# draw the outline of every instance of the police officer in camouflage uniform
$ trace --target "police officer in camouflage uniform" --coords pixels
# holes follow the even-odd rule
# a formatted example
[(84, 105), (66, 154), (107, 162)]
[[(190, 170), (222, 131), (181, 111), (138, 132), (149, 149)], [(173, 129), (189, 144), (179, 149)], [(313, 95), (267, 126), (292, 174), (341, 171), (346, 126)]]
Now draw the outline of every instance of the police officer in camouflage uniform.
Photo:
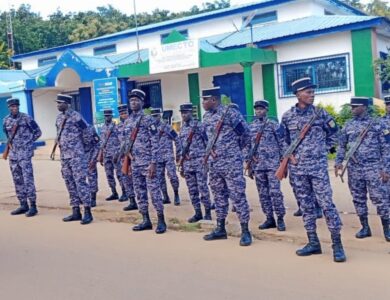
[(303, 139), (296, 148), (293, 154), (296, 164), (289, 162), (289, 172), (297, 200), (301, 203), (304, 225), (308, 235), (309, 243), (302, 248), (296, 251), (297, 256), (305, 256), (322, 253), (321, 246), (316, 231), (316, 221), (315, 200), (317, 199), (324, 213), (328, 228), (331, 233), (334, 261), (343, 263), (346, 259), (341, 240), (340, 232), (342, 225), (341, 220), (332, 199), (332, 191), (329, 178), (328, 169), (327, 154), (336, 144), (336, 136), (338, 128), (333, 119), (326, 111), (317, 108), (313, 105), (314, 99), (314, 89), (316, 86), (312, 83), (310, 78), (306, 77), (298, 80), (292, 83), (292, 89), (299, 102), (283, 115), (281, 125), (285, 133), (285, 144), (286, 149), (299, 136), (302, 129), (315, 116), (314, 122)]
[[(384, 117), (382, 118), (384, 129), (386, 132), (386, 134), (388, 130), (390, 133), (390, 95), (384, 97), (384, 101), (386, 106), (386, 113)], [(390, 144), (386, 142), (386, 146), (388, 149), (384, 152), (386, 153), (385, 160), (385, 164), (387, 169), (387, 173), (390, 173)], [(390, 181), (389, 179), (386, 183), (387, 191), (387, 200), (390, 207)]]
[[(61, 165), (61, 172), (71, 199), (70, 204), (72, 208), (72, 214), (62, 220), (65, 222), (76, 221), (81, 221), (80, 224), (89, 224), (94, 220), (91, 211), (91, 200), (89, 187), (86, 180), (88, 167), (88, 164), (84, 146), (87, 124), (80, 114), (70, 108), (72, 97), (68, 95), (57, 94), (57, 109), (61, 112), (56, 118), (57, 140), (60, 151)], [(84, 216), (81, 215), (80, 208), (81, 203), (84, 207)]]
[(177, 175), (176, 170), (173, 146), (173, 141), (178, 149), (178, 136), (176, 132), (172, 129), (170, 125), (165, 122), (161, 120), (162, 112), (161, 108), (151, 108), (151, 115), (156, 119), (156, 125), (158, 129), (160, 161), (158, 162), (158, 166), (157, 170), (161, 188), (163, 196), (163, 203), (166, 204), (170, 203), (169, 195), (168, 194), (165, 176), (165, 170), (167, 170), (167, 174), (174, 192), (174, 205), (180, 205), (179, 188), (179, 180)]
[(119, 201), (127, 201), (126, 191), (123, 182), (121, 169), (121, 165), (119, 161), (114, 162), (114, 157), (119, 151), (120, 145), (118, 127), (113, 121), (113, 113), (112, 109), (105, 109), (104, 114), (105, 122), (101, 129), (101, 137), (103, 148), (103, 164), (105, 171), (108, 183), (111, 190), (112, 194), (105, 199), (107, 201), (117, 200), (119, 197), (116, 188), (116, 183), (114, 173), (115, 172), (117, 178), (121, 186), (122, 190), (122, 194)]
[(10, 113), (10, 114), (3, 119), (3, 130), (8, 139), (13, 139), (9, 153), (9, 162), (17, 197), (20, 203), (20, 207), (10, 213), (14, 215), (26, 214), (27, 217), (35, 216), (38, 212), (36, 205), (36, 191), (34, 181), (32, 162), (33, 150), (33, 144), (41, 135), (41, 131), (37, 123), (28, 115), (19, 111), (20, 101), (16, 98), (8, 98), (7, 103)]
[(87, 155), (88, 166), (87, 181), (90, 189), (91, 199), (91, 207), (96, 207), (96, 198), (98, 190), (98, 173), (96, 163), (97, 165), (97, 157), (99, 152), (100, 146), (100, 139), (93, 125), (88, 125), (86, 130), (85, 147), (86, 157)]
[[(225, 220), (228, 214), (229, 196), (235, 205), (242, 229), (240, 244), (242, 246), (249, 246), (252, 242), (252, 238), (248, 227), (249, 219), (249, 206), (246, 197), (245, 190), (246, 184), (243, 173), (243, 162), (242, 149), (250, 140), (250, 134), (248, 126), (239, 111), (229, 106), (222, 106), (221, 101), (220, 88), (213, 88), (202, 91), (203, 107), (206, 111), (203, 118), (208, 138), (208, 148), (210, 150), (210, 156), (205, 155), (205, 159), (208, 159), (208, 164), (210, 180), (210, 186), (215, 200), (217, 220), (217, 226), (211, 233), (204, 236), (207, 241), (227, 238), (225, 226)], [(222, 123), (218, 136), (217, 125)]]
[[(130, 107), (132, 112), (129, 117), (125, 122), (125, 133), (126, 143), (128, 144), (126, 152), (131, 151), (128, 154), (131, 159), (131, 171), (133, 178), (134, 189), (137, 196), (138, 208), (143, 217), (143, 222), (133, 227), (134, 231), (152, 230), (152, 224), (149, 216), (148, 201), (148, 192), (149, 190), (154, 207), (157, 212), (158, 222), (155, 232), (158, 234), (164, 233), (166, 230), (163, 202), (159, 184), (159, 180), (156, 173), (157, 169), (158, 155), (159, 146), (158, 143), (158, 132), (153, 116), (145, 115), (142, 109), (144, 104), (145, 94), (142, 90), (134, 89), (129, 94), (129, 99)], [(131, 150), (129, 148), (132, 137), (134, 142)]]
[[(283, 131), (277, 122), (268, 118), (267, 116), (269, 104), (267, 100), (260, 100), (255, 102), (254, 106), (256, 117), (254, 121), (249, 126), (251, 134), (251, 142), (250, 147), (251, 151), (244, 151), (252, 156), (251, 161), (247, 161), (247, 166), (251, 165), (248, 170), (250, 177), (255, 178), (256, 184), (258, 190), (261, 207), (266, 217), (266, 221), (258, 227), (261, 229), (277, 228), (280, 232), (286, 230), (284, 219), (285, 209), (283, 195), (281, 191), (279, 180), (276, 178), (275, 173), (279, 165), (281, 159), (283, 148)], [(258, 135), (260, 138), (256, 147), (256, 139)], [(274, 213), (277, 215), (277, 223), (275, 222)]]
[[(195, 215), (188, 219), (188, 223), (193, 223), (203, 219), (207, 220), (211, 220), (211, 206), (210, 195), (207, 180), (207, 173), (202, 165), (207, 144), (207, 136), (203, 124), (199, 121), (193, 119), (193, 105), (190, 103), (186, 103), (179, 106), (183, 122), (179, 134), (180, 147), (177, 148), (177, 163), (183, 162), (181, 166), (179, 164), (181, 176), (185, 178), (191, 201), (195, 211)], [(201, 202), (204, 206), (205, 210), (205, 214), (203, 218), (201, 207)], [(183, 149), (188, 149), (185, 154), (183, 153)], [(189, 138), (190, 134), (192, 136), (191, 141)]]
[(351, 148), (363, 131), (368, 130), (354, 154), (347, 164), (349, 189), (352, 195), (356, 212), (359, 217), (362, 227), (360, 231), (355, 234), (356, 238), (365, 238), (371, 236), (371, 232), (368, 221), (367, 193), (369, 193), (370, 198), (377, 208), (377, 212), (380, 217), (382, 222), (385, 239), (390, 242), (389, 211), (388, 191), (385, 182), (389, 180), (390, 176), (386, 167), (386, 157), (390, 142), (390, 132), (384, 125), (383, 120), (370, 117), (368, 113), (368, 107), (370, 99), (366, 97), (351, 97), (351, 104), (353, 119), (349, 120), (341, 131), (339, 139), (339, 145), (336, 160), (335, 171), (337, 176), (339, 171), (343, 169), (343, 161), (346, 155), (347, 149)]
[[(135, 200), (135, 195), (133, 185), (133, 179), (131, 174), (125, 174), (121, 173), (122, 181), (126, 192), (126, 195), (129, 200), (129, 205), (123, 208), (124, 212), (125, 211), (137, 210), (138, 208), (137, 204)], [(117, 126), (118, 130), (118, 137), (121, 145), (125, 140), (125, 121), (129, 118), (128, 104), (122, 104), (118, 106), (118, 110), (120, 117), (120, 122)], [(121, 172), (122, 172), (123, 159), (119, 160)], [(114, 162), (118, 160), (118, 158), (114, 156)]]

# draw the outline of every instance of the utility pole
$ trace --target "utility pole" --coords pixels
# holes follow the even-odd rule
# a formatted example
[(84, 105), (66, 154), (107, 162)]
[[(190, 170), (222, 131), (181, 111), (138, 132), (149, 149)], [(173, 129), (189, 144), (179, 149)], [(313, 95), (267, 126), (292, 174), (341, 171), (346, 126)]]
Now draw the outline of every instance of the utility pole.
[(12, 56), (14, 55), (14, 44), (13, 31), (12, 20), (11, 9), (9, 8), (6, 16), (7, 30), (7, 42), (8, 48), (11, 53), (9, 60), (10, 68), (13, 69), (14, 69), (14, 65), (12, 60), (11, 57)]
[(138, 55), (137, 62), (137, 63), (141, 63), (142, 61), (140, 55), (139, 37), (138, 30), (138, 24), (136, 8), (136, 0), (133, 0), (134, 11), (135, 23), (136, 34), (137, 50)]

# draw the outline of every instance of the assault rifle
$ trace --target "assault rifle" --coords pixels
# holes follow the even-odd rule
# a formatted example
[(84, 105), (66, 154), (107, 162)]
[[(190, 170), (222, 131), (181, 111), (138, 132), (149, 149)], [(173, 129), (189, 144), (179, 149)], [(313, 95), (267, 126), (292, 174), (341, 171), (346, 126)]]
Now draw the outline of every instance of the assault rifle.
[(293, 154), (301, 142), (305, 137), (307, 133), (315, 121), (318, 117), (318, 115), (316, 111), (315, 111), (313, 115), (307, 124), (305, 124), (303, 128), (301, 130), (298, 136), (289, 146), (285, 152), (282, 160), (279, 167), (276, 172), (275, 175), (279, 180), (281, 180), (287, 176), (287, 172), (288, 162), (291, 160), (293, 164), (297, 164), (297, 162), (294, 157)]
[(131, 163), (132, 155), (131, 153), (136, 139), (139, 131), (139, 129), (143, 115), (141, 115), (136, 124), (135, 128), (133, 128), (133, 129), (130, 136), (130, 141), (127, 147), (125, 145), (124, 150), (124, 160), (122, 166), (122, 173), (125, 174), (129, 174), (130, 167)]
[(12, 128), (10, 137), (8, 138), (6, 146), (4, 151), (2, 155), (3, 159), (6, 160), (7, 160), (9, 153), (12, 147), (12, 143), (17, 133), (18, 127), (19, 129), (19, 124), (21, 117), (19, 117), (15, 124), (14, 124)]
[(60, 129), (57, 134), (57, 136), (55, 140), (55, 143), (53, 147), (52, 151), (50, 155), (50, 159), (53, 160), (55, 159), (55, 152), (59, 142), (61, 136), (67, 120), (67, 115), (65, 115), (65, 117), (61, 124)]
[(345, 157), (345, 165), (342, 170), (339, 176), (340, 176), (341, 181), (344, 183), (344, 181), (343, 177), (347, 168), (348, 163), (350, 159), (354, 160), (356, 163), (356, 160), (354, 156), (355, 153), (361, 144), (363, 140), (367, 134), (369, 130), (373, 124), (374, 123), (374, 119), (372, 119), (365, 129), (360, 133), (356, 140), (349, 149)]
[(267, 119), (260, 131), (256, 134), (255, 142), (249, 153), (248, 160), (245, 166), (245, 173), (249, 178), (253, 179), (252, 163), (257, 161), (255, 156), (258, 149), (261, 138), (264, 132), (265, 128), (268, 123), (268, 119)]
[(183, 173), (183, 168), (184, 160), (188, 158), (188, 155), (193, 138), (197, 127), (197, 122), (196, 125), (192, 127), (188, 136), (186, 140), (186, 142), (181, 152), (181, 156), (178, 165), (178, 170), (181, 176)]
[(107, 131), (104, 143), (101, 146), (98, 153), (97, 160), (100, 164), (103, 164), (103, 154), (106, 147), (108, 143), (108, 141), (112, 133), (113, 129), (113, 124), (110, 129)]
[(213, 135), (209, 141), (206, 149), (206, 154), (205, 154), (203, 163), (206, 164), (207, 164), (210, 155), (212, 155), (214, 157), (216, 157), (216, 153), (214, 152), (213, 148), (215, 145), (222, 129), (223, 123), (226, 116), (231, 106), (232, 105), (228, 104), (220, 119), (217, 123)]

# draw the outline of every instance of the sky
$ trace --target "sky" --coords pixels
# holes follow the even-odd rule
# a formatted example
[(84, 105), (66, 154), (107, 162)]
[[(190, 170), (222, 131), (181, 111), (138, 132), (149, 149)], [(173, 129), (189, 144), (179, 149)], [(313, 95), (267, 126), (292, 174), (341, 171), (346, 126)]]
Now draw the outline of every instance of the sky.
[[(106, 6), (109, 4), (123, 12), (129, 15), (134, 12), (133, 4), (133, 0), (92, 0), (94, 1), (73, 0), (0, 0), (0, 11), (6, 11), (10, 7), (18, 8), (22, 4), (29, 4), (34, 12), (39, 12), (44, 18), (54, 12), (59, 8), (62, 12), (72, 12), (92, 10), (99, 6)], [(196, 5), (200, 8), (203, 2), (213, 2), (213, 0), (136, 0), (136, 5), (137, 13), (144, 12), (150, 12), (157, 8), (176, 12), (181, 11), (189, 10), (192, 6)], [(257, 0), (231, 0), (231, 5), (236, 5), (254, 2)], [(93, 6), (90, 5), (92, 1)]]

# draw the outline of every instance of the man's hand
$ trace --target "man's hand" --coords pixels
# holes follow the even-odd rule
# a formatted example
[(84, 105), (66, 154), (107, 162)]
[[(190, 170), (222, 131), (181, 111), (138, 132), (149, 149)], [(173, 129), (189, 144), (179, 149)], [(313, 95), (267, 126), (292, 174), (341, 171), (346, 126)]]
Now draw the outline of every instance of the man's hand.
[[(342, 170), (343, 170), (343, 165), (341, 164), (337, 164), (339, 165), (335, 165), (334, 172), (335, 172), (335, 176), (338, 177), (340, 175)], [(339, 173), (340, 171), (340, 174)]]
[(148, 168), (148, 177), (151, 179), (155, 177), (156, 175), (156, 163), (151, 163)]
[(383, 182), (388, 182), (390, 179), (390, 174), (383, 171), (381, 171), (380, 174), (381, 178)]

